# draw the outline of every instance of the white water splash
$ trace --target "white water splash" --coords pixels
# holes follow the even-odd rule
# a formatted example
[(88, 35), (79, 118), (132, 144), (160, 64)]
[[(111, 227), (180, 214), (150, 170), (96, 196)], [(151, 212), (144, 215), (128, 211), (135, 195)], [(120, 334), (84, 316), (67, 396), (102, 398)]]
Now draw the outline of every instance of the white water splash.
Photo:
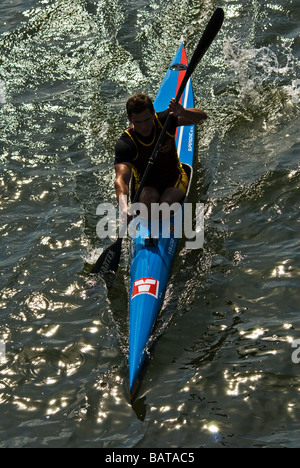
[[(224, 55), (227, 66), (233, 70), (239, 81), (239, 89), (240, 97), (251, 97), (255, 102), (255, 98), (258, 98), (261, 93), (262, 87), (271, 86), (275, 89), (279, 85), (291, 99), (292, 103), (299, 103), (299, 88), (300, 80), (297, 79), (293, 80), (297, 75), (296, 64), (292, 51), (292, 44), (286, 43), (275, 51), (268, 47), (254, 48), (248, 48), (237, 40), (233, 38), (229, 38), (224, 44)], [(290, 80), (291, 84), (286, 86), (282, 86), (282, 79)]]

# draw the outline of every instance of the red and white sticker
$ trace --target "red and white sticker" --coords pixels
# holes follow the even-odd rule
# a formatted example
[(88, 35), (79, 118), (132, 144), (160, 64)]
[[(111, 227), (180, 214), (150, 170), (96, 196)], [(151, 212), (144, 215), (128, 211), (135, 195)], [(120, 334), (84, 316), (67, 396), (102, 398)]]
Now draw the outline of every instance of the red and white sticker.
[(157, 300), (158, 296), (159, 286), (159, 281), (156, 280), (152, 278), (142, 278), (134, 282), (133, 286), (132, 299), (137, 296), (142, 294), (146, 294), (154, 296)]

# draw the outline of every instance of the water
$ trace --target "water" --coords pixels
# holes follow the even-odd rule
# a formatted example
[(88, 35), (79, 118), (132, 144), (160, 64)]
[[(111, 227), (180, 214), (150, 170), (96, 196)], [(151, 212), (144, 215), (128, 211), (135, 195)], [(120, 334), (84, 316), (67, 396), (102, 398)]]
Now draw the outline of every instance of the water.
[(96, 237), (96, 208), (100, 202), (115, 202), (113, 183), (113, 152), (115, 141), (126, 125), (124, 106), (129, 95), (142, 90), (154, 97), (167, 67), (183, 38), (190, 57), (216, 4), (209, 0), (131, 1), (125, 0), (2, 0), (0, 7), (0, 194), (1, 239), (0, 248), (0, 447), (300, 447), (300, 365), (292, 362), (292, 341), (300, 339), (299, 280), (300, 267), (299, 214), (300, 165), (299, 160), (299, 1), (223, 1), (227, 22), (193, 77), (196, 101), (211, 117), (199, 131), (191, 201), (206, 203), (206, 239), (203, 251), (186, 251), (182, 242), (156, 333), (160, 336), (135, 408), (128, 404), (127, 373), (127, 321), (128, 245), (113, 291), (107, 296), (103, 283), (98, 285), (95, 295), (88, 295), (87, 263), (92, 263), (107, 244)]

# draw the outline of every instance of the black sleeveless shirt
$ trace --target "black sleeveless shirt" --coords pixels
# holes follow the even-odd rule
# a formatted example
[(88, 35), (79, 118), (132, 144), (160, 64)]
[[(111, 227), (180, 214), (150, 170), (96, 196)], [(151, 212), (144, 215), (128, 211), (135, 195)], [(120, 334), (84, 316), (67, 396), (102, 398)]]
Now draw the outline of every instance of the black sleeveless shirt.
[[(152, 154), (165, 122), (168, 115), (168, 111), (156, 114), (153, 123), (153, 130), (151, 136), (147, 138), (143, 137), (136, 132), (134, 125), (126, 130), (116, 144), (115, 153), (115, 164), (124, 163), (129, 162), (133, 167), (133, 171), (137, 186), (139, 184), (146, 168), (149, 159)], [(182, 173), (182, 167), (177, 152), (175, 137), (178, 119), (174, 118), (161, 146), (152, 171), (147, 180), (147, 185), (159, 188), (171, 185), (176, 182)]]

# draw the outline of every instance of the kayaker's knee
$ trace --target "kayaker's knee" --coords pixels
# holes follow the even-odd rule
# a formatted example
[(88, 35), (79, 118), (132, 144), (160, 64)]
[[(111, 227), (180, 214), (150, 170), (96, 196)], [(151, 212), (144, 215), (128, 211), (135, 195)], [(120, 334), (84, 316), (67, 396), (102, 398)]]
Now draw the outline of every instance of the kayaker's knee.
[(144, 187), (144, 188), (141, 194), (139, 202), (143, 204), (147, 207), (149, 214), (151, 211), (151, 205), (159, 202), (160, 196), (158, 190), (153, 187)]
[(181, 203), (183, 202), (185, 198), (185, 194), (179, 189), (174, 187), (172, 187), (165, 190), (160, 199), (160, 203), (166, 203), (171, 206), (175, 203)]

